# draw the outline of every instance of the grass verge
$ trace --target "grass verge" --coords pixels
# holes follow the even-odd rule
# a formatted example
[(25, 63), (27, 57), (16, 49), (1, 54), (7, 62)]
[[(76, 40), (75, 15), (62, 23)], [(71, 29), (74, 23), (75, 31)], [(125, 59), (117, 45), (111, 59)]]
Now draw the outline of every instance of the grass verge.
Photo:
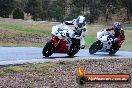
[[(47, 39), (52, 35), (50, 34), (52, 26), (57, 24), (56, 22), (56, 24), (49, 22), (42, 22), (44, 23), (38, 22), (33, 22), (35, 21), (31, 22), (25, 21), (9, 20), (11, 21), (5, 20), (7, 21), (1, 21), (0, 24), (0, 46), (15, 46), (22, 47), (20, 46), (29, 47), (43, 47), (47, 41)], [(100, 29), (105, 28), (107, 27), (104, 25), (88, 25), (88, 28), (85, 39), (86, 43), (86, 48), (89, 48), (96, 40), (96, 34)], [(125, 27), (124, 27), (126, 38), (125, 42), (124, 42), (122, 47), (121, 50), (125, 50), (132, 51), (132, 46), (131, 48), (132, 41), (131, 36), (132, 38), (132, 28), (127, 26)]]

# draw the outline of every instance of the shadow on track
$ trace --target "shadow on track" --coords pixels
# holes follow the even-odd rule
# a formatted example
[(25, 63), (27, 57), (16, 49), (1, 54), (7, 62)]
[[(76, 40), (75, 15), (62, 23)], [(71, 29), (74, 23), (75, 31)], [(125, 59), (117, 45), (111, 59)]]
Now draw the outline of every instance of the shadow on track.
[(63, 58), (74, 58), (79, 56), (51, 56), (49, 57), (43, 57), (43, 59), (50, 59)]
[(96, 53), (94, 54), (89, 54), (89, 56), (100, 57), (117, 57), (121, 55), (113, 54), (115, 55), (110, 55), (106, 53)]

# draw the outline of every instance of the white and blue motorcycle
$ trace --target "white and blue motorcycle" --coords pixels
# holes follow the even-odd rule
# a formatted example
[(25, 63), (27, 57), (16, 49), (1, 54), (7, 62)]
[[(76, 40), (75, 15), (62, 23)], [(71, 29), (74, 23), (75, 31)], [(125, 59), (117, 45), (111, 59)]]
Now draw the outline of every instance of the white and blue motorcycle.
[(90, 46), (89, 51), (90, 54), (93, 54), (97, 52), (107, 52), (110, 54), (108, 55), (113, 55), (120, 49), (118, 47), (114, 47), (114, 44), (116, 44), (116, 39), (113, 34), (112, 32), (108, 31), (107, 31), (104, 29), (98, 32), (97, 33), (97, 38), (96, 42), (95, 42)]

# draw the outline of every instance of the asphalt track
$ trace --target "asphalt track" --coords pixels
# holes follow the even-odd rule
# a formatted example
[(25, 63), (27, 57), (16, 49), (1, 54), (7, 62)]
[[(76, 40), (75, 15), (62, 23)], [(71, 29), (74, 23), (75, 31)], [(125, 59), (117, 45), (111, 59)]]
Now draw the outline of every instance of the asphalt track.
[(56, 53), (51, 56), (47, 58), (43, 57), (42, 54), (42, 48), (28, 47), (0, 47), (0, 65), (14, 65), (18, 64), (31, 63), (39, 63), (48, 62), (52, 62), (60, 60), (74, 60), (89, 59), (102, 59), (106, 58), (104, 59), (111, 58), (120, 58), (118, 59), (125, 58), (132, 58), (132, 52), (128, 51), (118, 51), (115, 55), (111, 56), (107, 54), (109, 53), (100, 52), (96, 53), (97, 54), (91, 55), (89, 54), (88, 49), (83, 49), (78, 52), (74, 57), (68, 57), (67, 54), (64, 54)]

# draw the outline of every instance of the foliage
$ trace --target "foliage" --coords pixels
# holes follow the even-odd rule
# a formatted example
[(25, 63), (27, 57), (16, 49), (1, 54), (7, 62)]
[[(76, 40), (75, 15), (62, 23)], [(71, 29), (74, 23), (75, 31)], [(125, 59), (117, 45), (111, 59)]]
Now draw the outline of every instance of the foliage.
[(14, 1), (16, 0), (0, 0), (0, 17), (5, 17), (5, 18), (9, 17), (10, 14), (15, 7), (16, 2)]
[[(120, 10), (123, 9), (124, 9), (124, 14), (127, 16), (123, 18), (125, 19), (126, 17), (126, 21), (129, 20), (131, 20), (132, 12), (132, 8), (131, 3), (132, 5), (132, 0), (0, 0), (0, 16), (3, 17), (9, 17), (9, 16), (15, 8), (20, 8), (27, 13), (30, 13), (32, 16), (33, 20), (38, 20), (38, 19), (42, 20), (57, 21), (71, 20), (72, 19), (79, 15), (85, 15), (88, 19), (91, 22), (89, 23), (93, 23), (100, 17), (105, 17), (106, 21), (108, 21), (112, 16), (114, 14), (120, 13)], [(20, 15), (19, 13), (18, 15)]]
[(25, 10), (26, 12), (31, 14), (33, 16), (33, 20), (37, 20), (37, 18), (39, 18), (42, 11), (42, 4), (41, 0), (28, 0), (27, 4), (25, 8)]

